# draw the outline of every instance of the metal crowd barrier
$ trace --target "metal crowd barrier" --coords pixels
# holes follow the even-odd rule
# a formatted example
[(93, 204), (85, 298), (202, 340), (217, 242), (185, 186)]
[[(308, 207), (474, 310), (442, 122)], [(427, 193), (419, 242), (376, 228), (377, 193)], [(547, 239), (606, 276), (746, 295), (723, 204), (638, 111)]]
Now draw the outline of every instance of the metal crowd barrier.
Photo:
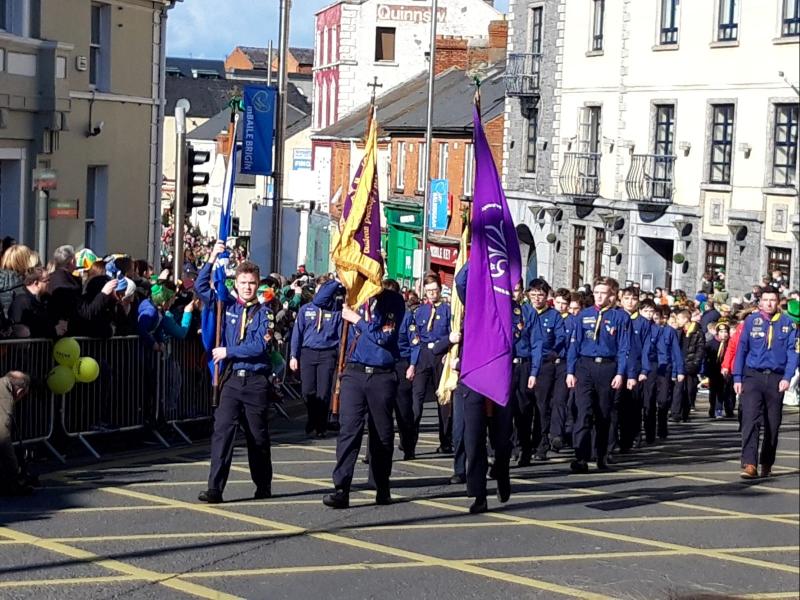
[(182, 340), (173, 339), (168, 342), (164, 352), (160, 358), (160, 374), (158, 389), (158, 409), (166, 422), (188, 443), (192, 442), (179, 425), (184, 423), (208, 420), (213, 416), (212, 399), (211, 376), (201, 339), (195, 337)]
[(16, 428), (17, 445), (24, 445), (43, 443), (62, 463), (65, 459), (50, 443), (55, 421), (55, 398), (48, 389), (45, 382), (47, 374), (53, 365), (52, 352), (52, 341), (45, 339), (21, 339), (0, 341), (0, 376), (11, 370), (18, 370), (29, 374), (33, 382), (29, 395), (15, 406), (14, 417)]

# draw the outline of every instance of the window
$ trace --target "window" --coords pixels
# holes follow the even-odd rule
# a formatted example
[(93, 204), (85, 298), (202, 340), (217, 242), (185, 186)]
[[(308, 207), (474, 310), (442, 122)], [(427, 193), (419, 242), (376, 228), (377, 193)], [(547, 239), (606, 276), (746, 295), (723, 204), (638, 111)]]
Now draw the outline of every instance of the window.
[(110, 20), (110, 6), (101, 4), (91, 4), (91, 27), (89, 77), (90, 85), (99, 90), (107, 90), (109, 86), (109, 73), (110, 59), (108, 55), (110, 46), (109, 42)]
[(525, 129), (526, 133), (525, 142), (524, 168), (526, 173), (535, 173), (537, 166), (537, 150), (538, 128), (538, 109), (534, 106), (529, 106), (526, 111), (525, 116)]
[(98, 255), (106, 253), (106, 241), (105, 237), (107, 194), (107, 166), (90, 166), (87, 170), (87, 180), (85, 217), (85, 238), (84, 245), (88, 248), (97, 249)]
[(662, 45), (670, 45), (678, 43), (678, 16), (679, 0), (661, 0), (660, 29), (659, 43)]
[(531, 14), (531, 53), (538, 54), (542, 54), (543, 12), (543, 7), (537, 7), (532, 9)]
[(770, 276), (773, 271), (781, 271), (785, 279), (788, 287), (791, 271), (791, 250), (784, 248), (768, 247), (768, 257), (767, 272)]
[(604, 228), (595, 228), (594, 268), (593, 269), (593, 278), (596, 279), (603, 275), (603, 246), (606, 241)]
[(398, 142), (397, 147), (396, 175), (395, 178), (395, 189), (402, 190), (404, 189), (405, 172), (405, 142)]
[(571, 287), (575, 289), (581, 285), (583, 281), (583, 276), (585, 265), (585, 246), (586, 230), (585, 226), (575, 225), (573, 228), (573, 248), (572, 254), (573, 258), (572, 273), (572, 283)]
[(416, 189), (420, 192), (424, 191), (424, 189), (428, 171), (427, 166), (426, 147), (426, 143), (420, 142), (418, 145), (418, 154), (417, 177)]
[(439, 143), (438, 170), (438, 179), (447, 179), (449, 155), (449, 147), (448, 143)]
[(31, 37), (31, 0), (0, 0), (0, 29), (19, 36), (26, 37)]
[(798, 129), (798, 121), (800, 105), (796, 104), (777, 104), (775, 107), (772, 167), (772, 185), (778, 187), (790, 187), (796, 184)]
[(589, 106), (581, 108), (580, 114), (579, 133), (579, 151), (586, 153), (600, 153), (601, 147), (601, 106)]
[(8, 30), (8, 0), (0, 0), (0, 30)]
[(661, 156), (669, 156), (673, 155), (674, 141), (674, 131), (675, 109), (674, 105), (656, 105), (655, 128), (655, 139), (654, 154)]
[(711, 138), (709, 182), (714, 183), (729, 184), (731, 180), (731, 170), (734, 128), (734, 104), (725, 104), (723, 105), (716, 105), (711, 108), (713, 112)]
[(465, 143), (464, 164), (464, 170), (463, 193), (464, 197), (472, 197), (473, 193), (474, 179), (474, 148), (472, 143)]
[(376, 27), (375, 55), (375, 62), (393, 62), (395, 59), (395, 35), (396, 29), (392, 27)]
[(738, 39), (738, 18), (737, 14), (738, 8), (738, 0), (719, 0), (718, 30), (717, 35), (717, 41), (734, 41)]
[(782, 0), (782, 19), (781, 36), (785, 37), (800, 36), (800, 0)]
[(602, 51), (603, 47), (604, 8), (605, 0), (593, 0), (592, 42), (591, 49), (593, 51)]
[(726, 272), (727, 254), (727, 243), (716, 241), (706, 241), (705, 273), (711, 275), (713, 280), (716, 280), (717, 274)]

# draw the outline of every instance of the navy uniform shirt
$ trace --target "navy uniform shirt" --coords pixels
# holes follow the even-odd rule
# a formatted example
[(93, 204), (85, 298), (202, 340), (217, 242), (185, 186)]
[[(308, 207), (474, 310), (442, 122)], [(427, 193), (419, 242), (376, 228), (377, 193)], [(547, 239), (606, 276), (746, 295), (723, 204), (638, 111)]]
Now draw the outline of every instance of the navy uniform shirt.
[(685, 375), (685, 366), (679, 338), (676, 330), (667, 325), (656, 325), (651, 322), (651, 331), (643, 349), (643, 355), (647, 355), (653, 363), (662, 368), (671, 366), (672, 372), (672, 377), (679, 375)]
[(535, 323), (536, 314), (534, 309), (527, 303), (521, 304), (515, 301), (513, 301), (512, 320), (514, 339), (514, 358), (518, 358), (527, 359), (531, 357), (531, 332)]
[(640, 374), (648, 375), (650, 369), (650, 365), (647, 357), (643, 354), (645, 346), (650, 335), (652, 323), (643, 317), (637, 311), (629, 315), (631, 325), (630, 348), (628, 363), (628, 379), (637, 379)]
[[(241, 370), (270, 373), (272, 368), (270, 356), (272, 335), (274, 328), (274, 316), (268, 308), (255, 301), (246, 304), (238, 300), (232, 295), (228, 295), (224, 310), (224, 317), (222, 326), (223, 344), (227, 351), (227, 360), (235, 371)], [(195, 283), (196, 293), (206, 305), (212, 302), (210, 284), (211, 264), (207, 263), (201, 270)]]
[(345, 293), (342, 285), (335, 281), (329, 281), (322, 285), (312, 301), (302, 306), (298, 312), (291, 338), (290, 355), (294, 358), (299, 358), (302, 352), (302, 348), (321, 350), (336, 348), (340, 340), (342, 320), (341, 313), (341, 306), (337, 304), (336, 297)]
[[(568, 337), (564, 319), (560, 313), (553, 308), (549, 307), (537, 312), (536, 326), (532, 333), (532, 353), (531, 376), (538, 376), (543, 361), (547, 359), (562, 358), (567, 349)], [(539, 342), (535, 343), (533, 338), (538, 338)]]
[(347, 361), (373, 367), (386, 368), (393, 368), (396, 362), (400, 357), (398, 342), (399, 327), (403, 320), (405, 313), (405, 304), (402, 296), (394, 291), (384, 289), (379, 295), (360, 306), (357, 312), (362, 318), (357, 324), (351, 325), (349, 335), (354, 348)]
[(568, 312), (566, 312), (561, 314), (563, 321), (565, 332), (565, 343), (564, 347), (559, 354), (559, 358), (566, 359), (570, 344), (574, 341), (574, 337), (577, 321), (575, 316)]
[(414, 311), (407, 309), (401, 322), (398, 334), (398, 342), (399, 354), (401, 359), (409, 360), (411, 355), (411, 335), (410, 327), (413, 332), (413, 323)]
[(612, 308), (599, 309), (596, 305), (582, 310), (577, 316), (577, 322), (574, 337), (574, 343), (570, 344), (567, 360), (567, 374), (574, 375), (579, 357), (599, 357), (616, 360), (617, 366), (616, 374), (624, 377), (627, 372), (627, 357), (630, 346), (629, 336), (630, 324), (630, 318), (623, 311)]
[(434, 304), (427, 303), (420, 306), (414, 313), (413, 322), (409, 327), (412, 347), (411, 346), (410, 365), (418, 365), (420, 350), (423, 346), (436, 355), (444, 354), (449, 348), (449, 341), (451, 314), (450, 305), (441, 301)]
[(733, 369), (734, 382), (741, 384), (745, 368), (769, 370), (781, 375), (783, 379), (790, 380), (798, 366), (798, 332), (795, 324), (788, 315), (778, 312), (771, 317), (760, 311), (746, 317), (737, 348)]

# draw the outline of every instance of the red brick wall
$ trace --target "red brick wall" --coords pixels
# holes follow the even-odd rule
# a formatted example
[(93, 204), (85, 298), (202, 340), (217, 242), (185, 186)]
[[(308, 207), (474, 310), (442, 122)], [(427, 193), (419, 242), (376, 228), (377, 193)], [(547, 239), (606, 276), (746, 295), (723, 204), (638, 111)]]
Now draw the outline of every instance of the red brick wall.
[(252, 63), (243, 51), (238, 48), (235, 48), (225, 61), (225, 68), (227, 72), (235, 69), (246, 70), (252, 70), (254, 67)]
[(437, 75), (450, 68), (454, 67), (462, 69), (467, 69), (468, 63), (467, 40), (461, 37), (445, 36), (437, 36), (436, 42), (435, 73)]

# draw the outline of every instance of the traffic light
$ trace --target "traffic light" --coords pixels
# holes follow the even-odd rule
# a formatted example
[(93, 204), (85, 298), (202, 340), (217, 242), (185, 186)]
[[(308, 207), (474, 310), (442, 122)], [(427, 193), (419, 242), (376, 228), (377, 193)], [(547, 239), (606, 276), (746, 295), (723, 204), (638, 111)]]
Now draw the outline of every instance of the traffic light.
[(231, 217), (231, 230), (230, 235), (233, 237), (238, 237), (239, 235), (240, 221), (239, 217)]
[(196, 188), (208, 185), (210, 174), (206, 172), (199, 171), (198, 168), (206, 163), (210, 160), (210, 152), (206, 151), (198, 151), (189, 146), (187, 150), (187, 178), (186, 205), (187, 213), (191, 213), (193, 209), (208, 205), (209, 201), (209, 197), (207, 193), (198, 191)]

